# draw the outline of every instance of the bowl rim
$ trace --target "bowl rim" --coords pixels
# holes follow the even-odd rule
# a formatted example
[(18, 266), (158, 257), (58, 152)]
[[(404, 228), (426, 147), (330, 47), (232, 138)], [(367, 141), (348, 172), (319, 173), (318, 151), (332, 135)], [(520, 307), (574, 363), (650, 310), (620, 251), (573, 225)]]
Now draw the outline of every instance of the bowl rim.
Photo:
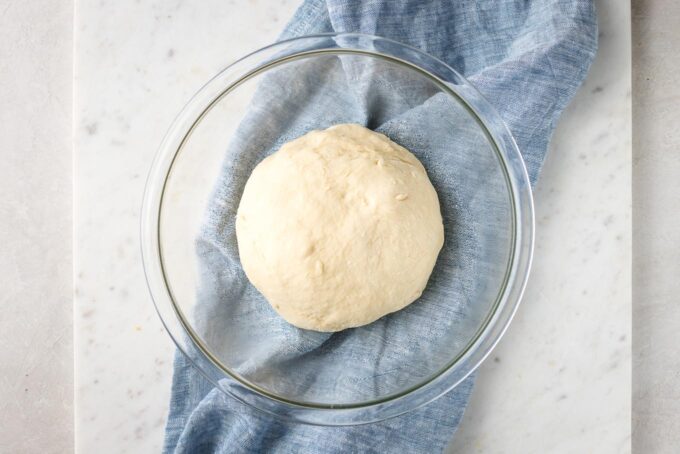
[[(173, 121), (158, 149), (147, 178), (143, 199), (140, 228), (142, 261), (147, 284), (157, 312), (166, 330), (180, 351), (196, 369), (220, 390), (251, 407), (288, 420), (317, 425), (352, 425), (376, 422), (400, 415), (429, 403), (457, 386), (475, 370), (491, 352), (506, 330), (516, 311), (524, 291), (531, 266), (534, 243), (534, 209), (530, 181), (521, 155), (514, 138), (496, 110), (465, 78), (445, 63), (417, 49), (386, 38), (356, 33), (327, 33), (293, 38), (275, 43), (252, 52), (221, 70), (194, 95)], [(240, 377), (221, 364), (201, 342), (175, 303), (171, 288), (164, 271), (160, 237), (161, 214), (164, 189), (175, 159), (195, 127), (217, 102), (246, 80), (290, 59), (325, 54), (362, 54), (403, 64), (426, 75), (459, 101), (477, 121), (496, 153), (505, 176), (511, 198), (513, 225), (513, 239), (505, 283), (495, 304), (477, 333), (459, 355), (434, 375), (407, 389), (376, 400), (350, 404), (321, 404), (288, 400), (270, 393)]]

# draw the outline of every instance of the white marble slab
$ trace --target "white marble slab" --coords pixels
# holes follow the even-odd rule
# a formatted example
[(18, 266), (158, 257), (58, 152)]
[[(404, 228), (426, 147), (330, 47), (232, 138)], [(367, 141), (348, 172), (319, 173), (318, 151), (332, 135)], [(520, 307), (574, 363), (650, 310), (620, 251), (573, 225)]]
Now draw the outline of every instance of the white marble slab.
[[(155, 314), (145, 286), (138, 247), (138, 217), (145, 175), (157, 146), (173, 117), (195, 90), (219, 69), (245, 53), (272, 42), (296, 7), (297, 1), (152, 1), (146, 3), (129, 1), (76, 2), (75, 54), (76, 298), (75, 306), (76, 440), (77, 452), (152, 452), (160, 450), (170, 390), (172, 345)], [(615, 0), (597, 2), (604, 15), (601, 51), (591, 76), (560, 125), (536, 195), (538, 240), (534, 273), (518, 318), (490, 361), (484, 366), (465, 420), (454, 445), (459, 452), (538, 452), (586, 452), (597, 442), (598, 452), (626, 452), (629, 438), (630, 348), (630, 79), (628, 7)]]

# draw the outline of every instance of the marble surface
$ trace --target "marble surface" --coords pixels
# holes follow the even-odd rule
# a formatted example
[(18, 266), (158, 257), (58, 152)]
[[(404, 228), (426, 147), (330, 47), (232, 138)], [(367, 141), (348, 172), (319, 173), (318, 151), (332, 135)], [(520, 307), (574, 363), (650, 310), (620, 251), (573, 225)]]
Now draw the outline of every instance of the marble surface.
[[(273, 41), (298, 2), (293, 0), (274, 4), (258, 1), (153, 1), (145, 3), (127, 1), (77, 2), (75, 18), (75, 104), (74, 108), (75, 174), (75, 428), (77, 452), (154, 452), (160, 450), (170, 388), (172, 345), (157, 318), (145, 287), (139, 253), (138, 218), (145, 175), (157, 146), (174, 115), (201, 84), (222, 67), (247, 52)], [(450, 449), (454, 452), (584, 452), (596, 445), (599, 453), (630, 451), (630, 237), (630, 43), (628, 6), (615, 0), (597, 1), (601, 16), (601, 48), (592, 72), (558, 128), (536, 194), (538, 235), (534, 272), (514, 325), (482, 369), (467, 415)]]
[(0, 1), (0, 186), (0, 380), (0, 453), (66, 453), (72, 450), (73, 436), (73, 382), (72, 357), (71, 202), (72, 6), (67, 2), (37, 0), (29, 2)]

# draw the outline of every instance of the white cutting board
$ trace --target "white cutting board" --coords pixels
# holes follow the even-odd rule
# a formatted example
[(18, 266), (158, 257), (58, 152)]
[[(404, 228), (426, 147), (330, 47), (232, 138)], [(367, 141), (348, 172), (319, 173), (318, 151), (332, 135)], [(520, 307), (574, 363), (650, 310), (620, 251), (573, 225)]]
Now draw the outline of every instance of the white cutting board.
[[(157, 318), (145, 286), (139, 250), (139, 212), (146, 173), (165, 130), (188, 98), (219, 69), (246, 53), (274, 41), (299, 1), (123, 1), (94, 2), (76, 1), (75, 30), (75, 310), (76, 445), (78, 453), (158, 452), (161, 447), (170, 391), (173, 346)], [(536, 194), (538, 237), (534, 272), (517, 318), (493, 358), (484, 365), (465, 420), (454, 444), (462, 452), (493, 452), (503, 447), (509, 452), (541, 450), (547, 446), (573, 452), (584, 452), (594, 445), (604, 452), (619, 452), (629, 438), (630, 403), (630, 32), (628, 7), (615, 0), (597, 2), (603, 15), (601, 52), (589, 78), (559, 127)]]

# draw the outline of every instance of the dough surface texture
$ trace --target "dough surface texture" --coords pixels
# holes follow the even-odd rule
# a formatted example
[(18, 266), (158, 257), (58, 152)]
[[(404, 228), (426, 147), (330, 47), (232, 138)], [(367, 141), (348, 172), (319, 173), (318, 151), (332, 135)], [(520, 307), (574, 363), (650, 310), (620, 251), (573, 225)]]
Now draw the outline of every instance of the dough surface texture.
[(325, 332), (333, 332), (370, 323), (387, 314), (404, 308), (420, 296), (427, 283), (444, 240), (444, 231), (438, 198), (423, 166), (414, 155), (385, 136), (355, 124), (342, 124), (320, 131), (313, 131), (287, 143), (257, 165), (246, 183), (236, 217), (236, 233), (241, 263), (249, 280), (285, 320), (300, 328)]

